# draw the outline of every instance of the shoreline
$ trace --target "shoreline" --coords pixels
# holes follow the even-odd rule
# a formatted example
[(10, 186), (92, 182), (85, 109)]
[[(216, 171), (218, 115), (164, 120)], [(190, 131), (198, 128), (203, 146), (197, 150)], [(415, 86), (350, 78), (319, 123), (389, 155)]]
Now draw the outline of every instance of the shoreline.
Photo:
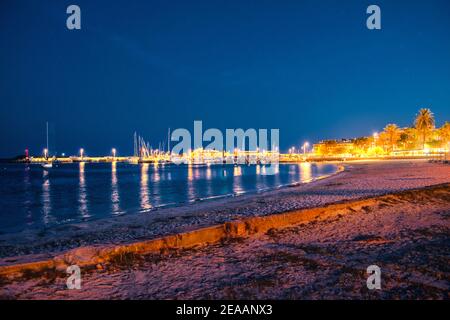
[[(433, 298), (448, 299), (450, 275), (447, 271), (449, 231), (447, 220), (450, 213), (450, 184), (446, 183), (358, 200), (345, 201), (316, 208), (292, 211), (286, 213), (246, 219), (153, 240), (113, 247), (86, 247), (71, 251), (50, 261), (0, 268), (0, 297), (49, 299), (101, 299), (105, 296), (115, 299), (133, 298), (150, 299), (284, 299), (388, 298)], [(365, 288), (365, 267), (375, 263), (383, 269), (383, 290), (371, 292)], [(65, 290), (65, 267), (76, 263), (83, 271), (83, 290)], [(434, 262), (423, 266), (424, 258)]]
[[(144, 240), (148, 240), (168, 235), (192, 231), (197, 229), (251, 217), (271, 215), (288, 211), (322, 206), (330, 203), (386, 194), (393, 191), (399, 191), (448, 182), (448, 179), (436, 176), (440, 169), (450, 171), (448, 166), (420, 161), (368, 162), (346, 164), (347, 169), (343, 172), (306, 184), (273, 190), (258, 194), (247, 194), (237, 197), (200, 202), (178, 207), (168, 208), (152, 211), (151, 215), (143, 214), (129, 215), (81, 223), (58, 226), (41, 232), (22, 231), (20, 239), (14, 234), (0, 234), (0, 265), (11, 264), (11, 259), (18, 263), (45, 259), (71, 249), (91, 245), (121, 245)], [(385, 177), (391, 180), (392, 186), (376, 178), (373, 185), (366, 183), (379, 170), (386, 170)], [(404, 181), (400, 178), (391, 178), (402, 174), (403, 169)], [(429, 171), (429, 177), (425, 177), (421, 171)], [(361, 169), (368, 172), (359, 177)], [(358, 187), (355, 183), (362, 184)]]

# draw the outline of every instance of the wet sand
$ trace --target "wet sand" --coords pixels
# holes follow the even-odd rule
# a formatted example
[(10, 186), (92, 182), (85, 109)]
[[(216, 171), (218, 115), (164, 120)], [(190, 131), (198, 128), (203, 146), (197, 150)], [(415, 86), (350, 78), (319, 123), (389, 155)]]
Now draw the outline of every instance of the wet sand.
[[(113, 298), (153, 299), (252, 298), (296, 299), (337, 298), (449, 298), (449, 228), (448, 217), (450, 213), (449, 188), (446, 184), (440, 192), (428, 191), (410, 192), (408, 196), (396, 196), (390, 201), (368, 199), (368, 205), (358, 210), (351, 209), (326, 220), (314, 219), (303, 224), (281, 229), (273, 229), (266, 233), (191, 250), (177, 250), (161, 256), (134, 257), (83, 275), (83, 290), (65, 290), (65, 277), (39, 277), (1, 285), (0, 295), (5, 298), (52, 298), (56, 299)], [(450, 182), (450, 166), (419, 161), (409, 162), (392, 162), (353, 163), (341, 174), (307, 185), (270, 192), (264, 194), (233, 199), (225, 203), (213, 201), (175, 210), (184, 212), (188, 224), (179, 223), (175, 229), (188, 230), (197, 226), (213, 224), (216, 220), (206, 213), (213, 207), (220, 217), (226, 221), (253, 215), (263, 215), (301, 208), (322, 206), (328, 203), (375, 196)], [(366, 267), (376, 263), (382, 270), (382, 291), (370, 291), (365, 287)], [(127, 222), (123, 221), (108, 228), (123, 228), (143, 234), (146, 227), (145, 222), (137, 229), (128, 229)], [(43, 250), (42, 243), (28, 244), (30, 250)], [(95, 234), (95, 230), (85, 230), (83, 236)], [(189, 224), (191, 220), (200, 219), (198, 224)]]

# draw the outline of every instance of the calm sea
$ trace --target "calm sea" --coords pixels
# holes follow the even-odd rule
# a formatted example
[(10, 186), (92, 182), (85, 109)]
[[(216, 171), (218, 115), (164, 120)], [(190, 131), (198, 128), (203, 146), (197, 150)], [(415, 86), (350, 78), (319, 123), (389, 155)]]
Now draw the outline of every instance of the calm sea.
[(0, 232), (16, 232), (28, 228), (37, 228), (77, 221), (88, 220), (141, 212), (151, 212), (157, 208), (167, 206), (180, 205), (191, 202), (268, 190), (296, 183), (306, 182), (337, 171), (337, 166), (329, 164), (279, 164), (277, 175), (264, 175), (266, 167), (259, 165), (242, 166), (226, 165), (197, 166), (179, 165), (159, 165), (147, 164), (133, 165), (125, 163), (74, 163), (60, 165), (48, 171), (43, 170), (39, 165), (9, 164), (0, 164)]

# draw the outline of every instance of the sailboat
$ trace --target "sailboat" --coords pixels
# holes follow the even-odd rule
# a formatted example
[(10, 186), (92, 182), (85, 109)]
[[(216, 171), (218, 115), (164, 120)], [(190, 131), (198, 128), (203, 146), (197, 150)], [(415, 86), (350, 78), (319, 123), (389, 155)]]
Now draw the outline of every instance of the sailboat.
[(48, 161), (48, 152), (49, 148), (48, 137), (48, 122), (46, 122), (46, 142), (45, 157), (47, 161), (48, 162), (44, 162), (46, 163), (41, 164), (41, 167), (47, 170), (52, 168), (53, 166), (53, 165), (52, 161)]

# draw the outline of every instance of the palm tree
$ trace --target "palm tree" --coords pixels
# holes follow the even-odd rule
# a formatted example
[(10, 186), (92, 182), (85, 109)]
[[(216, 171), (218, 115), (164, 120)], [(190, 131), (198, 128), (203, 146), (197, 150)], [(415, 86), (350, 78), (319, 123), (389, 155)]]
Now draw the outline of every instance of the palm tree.
[(400, 130), (396, 124), (388, 124), (384, 129), (384, 133), (388, 142), (390, 149), (390, 151), (394, 150), (394, 149), (397, 144), (398, 140), (399, 140), (401, 131)]
[(416, 148), (417, 136), (417, 130), (413, 127), (409, 127), (407, 128), (406, 128), (401, 132), (399, 142), (405, 150), (410, 149), (414, 149)]
[(442, 125), (442, 127), (438, 129), (438, 134), (441, 140), (443, 141), (444, 145), (448, 145), (446, 144), (450, 143), (450, 122), (446, 121), (444, 125)]
[(417, 130), (422, 141), (422, 148), (426, 147), (425, 146), (425, 143), (428, 137), (434, 128), (435, 123), (434, 116), (430, 109), (424, 108), (422, 108), (417, 115), (415, 121), (415, 127)]

